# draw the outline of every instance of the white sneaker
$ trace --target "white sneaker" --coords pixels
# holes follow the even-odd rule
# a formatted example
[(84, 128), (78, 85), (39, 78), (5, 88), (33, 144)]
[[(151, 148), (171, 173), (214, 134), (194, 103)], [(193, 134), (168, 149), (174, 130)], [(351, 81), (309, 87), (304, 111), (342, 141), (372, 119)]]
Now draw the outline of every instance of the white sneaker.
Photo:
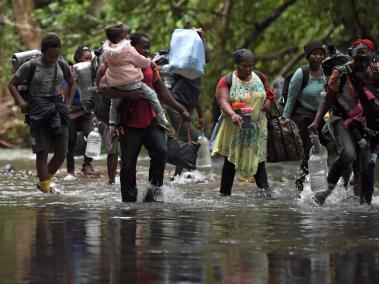
[(62, 193), (62, 191), (58, 189), (57, 184), (55, 183), (51, 183), (50, 186), (51, 193), (60, 194)]
[(70, 173), (69, 173), (62, 179), (65, 181), (73, 181), (77, 179), (78, 178), (74, 175)]

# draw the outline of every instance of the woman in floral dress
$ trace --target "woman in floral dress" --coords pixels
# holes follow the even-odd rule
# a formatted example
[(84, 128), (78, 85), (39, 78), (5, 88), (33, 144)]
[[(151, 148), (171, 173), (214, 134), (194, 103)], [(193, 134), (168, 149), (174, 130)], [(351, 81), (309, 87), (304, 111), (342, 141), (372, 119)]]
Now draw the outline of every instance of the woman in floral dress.
[[(268, 189), (267, 175), (265, 165), (267, 145), (267, 122), (265, 110), (267, 110), (271, 102), (266, 97), (266, 92), (263, 83), (255, 72), (253, 72), (254, 56), (252, 52), (245, 49), (234, 51), (234, 57), (236, 66), (236, 70), (232, 72), (232, 81), (228, 83), (227, 76), (222, 77), (217, 86), (216, 93), (216, 97), (222, 111), (224, 118), (221, 123), (220, 128), (215, 139), (212, 156), (217, 154), (225, 156), (224, 166), (223, 164), (220, 193), (223, 196), (231, 195), (235, 174), (238, 170), (240, 177), (248, 179), (254, 177), (258, 188), (266, 190)], [(245, 111), (250, 113), (251, 123), (250, 127), (243, 126), (243, 119), (241, 111)]]

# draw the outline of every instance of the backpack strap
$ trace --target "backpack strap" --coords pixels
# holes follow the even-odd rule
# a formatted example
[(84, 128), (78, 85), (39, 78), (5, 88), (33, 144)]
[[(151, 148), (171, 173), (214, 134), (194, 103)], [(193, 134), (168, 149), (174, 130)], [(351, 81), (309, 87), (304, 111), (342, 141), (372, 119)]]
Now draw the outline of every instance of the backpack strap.
[(37, 64), (37, 58), (32, 58), (30, 61), (31, 67), (27, 82), (28, 82), (29, 86), (34, 76)]
[(253, 73), (254, 73), (258, 76), (265, 88), (266, 88), (267, 80), (267, 79), (264, 74), (265, 73), (260, 72), (262, 71), (256, 70), (254, 68)]
[[(233, 76), (233, 72), (230, 72), (225, 76), (228, 89), (230, 90), (231, 86), (232, 86)], [(263, 75), (263, 73), (257, 70), (253, 70), (253, 71), (261, 80), (262, 82), (262, 79), (261, 79)]]
[(96, 52), (95, 55), (93, 59), (91, 61), (91, 72), (92, 82), (95, 82), (96, 80), (96, 75), (98, 70), (99, 70), (102, 63), (101, 60), (101, 54), (97, 55), (96, 56)]
[(367, 97), (364, 93), (363, 87), (365, 86), (364, 82), (360, 79), (357, 76), (352, 69), (350, 65), (349, 65), (347, 66), (346, 67), (347, 75), (351, 80), (352, 85), (356, 92), (357, 97), (361, 102), (366, 101), (368, 101)]
[(71, 71), (69, 68), (68, 64), (62, 59), (58, 58), (57, 62), (63, 73), (64, 77), (64, 79), (69, 79), (65, 77), (67, 76), (66, 75), (72, 72)]
[(343, 90), (343, 88), (347, 81), (347, 66), (345, 65), (339, 65), (341, 66), (336, 66), (335, 69), (337, 69), (339, 73), (339, 89), (341, 93)]
[[(336, 66), (335, 69), (337, 69), (339, 73), (339, 90), (341, 94), (343, 91), (343, 89), (347, 81), (348, 72), (347, 68), (347, 64), (343, 64), (345, 65)], [(334, 115), (341, 117), (344, 120), (348, 118), (348, 114), (347, 112), (338, 101), (336, 101), (332, 109)]]
[(303, 90), (307, 85), (309, 81), (309, 65), (305, 65), (301, 66), (302, 73), (303, 75), (302, 79), (301, 90)]
[(226, 77), (226, 81), (228, 89), (230, 90), (232, 85), (233, 77), (233, 72), (229, 72), (225, 77)]

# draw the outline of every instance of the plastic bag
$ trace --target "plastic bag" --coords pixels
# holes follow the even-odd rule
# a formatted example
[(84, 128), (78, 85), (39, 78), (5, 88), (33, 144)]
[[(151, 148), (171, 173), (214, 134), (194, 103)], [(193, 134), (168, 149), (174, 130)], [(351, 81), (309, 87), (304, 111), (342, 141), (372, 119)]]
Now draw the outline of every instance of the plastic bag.
[(186, 142), (179, 139), (172, 139), (167, 141), (167, 153), (166, 162), (171, 164), (177, 166), (188, 169), (196, 169), (197, 154), (200, 144), (192, 141), (190, 142)]
[(169, 59), (170, 65), (170, 72), (182, 75), (184, 77), (192, 80), (198, 78), (204, 74), (205, 60), (205, 52), (203, 43), (200, 37), (196, 31), (192, 29), (176, 29), (172, 35), (170, 46), (170, 55)]

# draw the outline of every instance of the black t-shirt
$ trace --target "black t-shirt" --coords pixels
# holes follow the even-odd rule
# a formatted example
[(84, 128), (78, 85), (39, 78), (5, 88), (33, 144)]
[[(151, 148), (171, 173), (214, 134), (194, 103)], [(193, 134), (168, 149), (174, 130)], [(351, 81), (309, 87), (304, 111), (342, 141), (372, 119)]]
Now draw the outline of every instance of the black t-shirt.
[(173, 79), (173, 86), (171, 92), (174, 97), (179, 103), (183, 105), (189, 109), (194, 109), (199, 99), (200, 93), (201, 79), (200, 77), (196, 79), (192, 80), (186, 78), (178, 74), (174, 74)]

